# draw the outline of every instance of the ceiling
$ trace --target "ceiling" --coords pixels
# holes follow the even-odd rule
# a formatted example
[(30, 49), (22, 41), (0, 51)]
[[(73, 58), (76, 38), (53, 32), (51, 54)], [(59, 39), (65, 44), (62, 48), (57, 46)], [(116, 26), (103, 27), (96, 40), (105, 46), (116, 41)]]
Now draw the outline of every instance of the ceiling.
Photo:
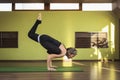
[(114, 1), (112, 0), (57, 0), (59, 1), (55, 0), (50, 0), (53, 2), (59, 2), (57, 1), (62, 2), (78, 2), (91, 3), (110, 3)]
[(43, 2), (50, 3), (48, 2), (55, 3), (75, 3), (79, 2), (86, 3), (111, 3), (115, 1), (118, 1), (116, 0), (0, 0), (0, 3), (6, 3), (13, 2), (11, 3), (19, 2), (17, 3), (23, 2), (21, 3), (32, 2)]
[[(119, 17), (120, 19), (120, 0), (0, 0), (0, 3), (41, 3), (39, 2), (44, 3), (113, 3), (113, 8), (114, 8), (113, 12), (115, 12)], [(115, 4), (115, 5), (114, 6), (114, 4)]]

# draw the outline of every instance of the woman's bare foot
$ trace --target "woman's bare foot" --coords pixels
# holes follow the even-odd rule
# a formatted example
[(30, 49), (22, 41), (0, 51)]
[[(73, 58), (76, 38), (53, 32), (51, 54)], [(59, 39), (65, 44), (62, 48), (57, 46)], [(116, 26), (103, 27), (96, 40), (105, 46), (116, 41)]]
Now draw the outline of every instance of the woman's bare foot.
[(37, 17), (38, 20), (42, 20), (42, 17), (40, 12), (38, 15), (38, 19)]

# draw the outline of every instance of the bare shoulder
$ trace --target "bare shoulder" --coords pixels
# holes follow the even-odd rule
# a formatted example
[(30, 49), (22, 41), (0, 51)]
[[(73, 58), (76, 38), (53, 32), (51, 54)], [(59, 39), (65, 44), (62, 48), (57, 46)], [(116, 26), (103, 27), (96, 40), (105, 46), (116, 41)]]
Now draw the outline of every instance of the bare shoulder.
[(62, 54), (66, 54), (66, 49), (64, 45), (62, 43), (59, 47), (61, 51)]

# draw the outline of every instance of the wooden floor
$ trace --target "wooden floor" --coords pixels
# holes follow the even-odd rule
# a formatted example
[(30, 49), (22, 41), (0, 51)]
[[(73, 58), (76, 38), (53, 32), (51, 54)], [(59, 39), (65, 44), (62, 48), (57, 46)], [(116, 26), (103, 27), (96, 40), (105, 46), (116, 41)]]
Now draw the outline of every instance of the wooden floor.
[[(84, 70), (83, 72), (20, 72), (14, 73), (12, 72), (13, 73), (8, 72), (6, 73), (0, 72), (0, 80), (120, 80), (120, 63), (119, 61), (113, 62), (112, 61), (105, 63), (100, 62), (96, 61), (76, 61), (78, 62), (73, 62), (73, 65), (76, 65), (81, 67), (85, 69)], [(46, 62), (0, 62), (0, 66), (28, 66), (28, 65), (31, 66), (46, 66)], [(62, 66), (62, 62), (60, 61), (55, 61), (54, 63), (55, 65)]]

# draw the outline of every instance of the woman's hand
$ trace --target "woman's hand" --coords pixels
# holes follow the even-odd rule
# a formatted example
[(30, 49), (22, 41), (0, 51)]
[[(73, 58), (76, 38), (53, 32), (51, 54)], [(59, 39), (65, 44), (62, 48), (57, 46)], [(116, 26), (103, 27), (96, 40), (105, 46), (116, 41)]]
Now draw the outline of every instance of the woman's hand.
[(56, 69), (54, 68), (50, 68), (52, 67), (48, 68), (48, 71), (56, 71)]
[(57, 66), (51, 66), (51, 68), (55, 68), (56, 70)]

